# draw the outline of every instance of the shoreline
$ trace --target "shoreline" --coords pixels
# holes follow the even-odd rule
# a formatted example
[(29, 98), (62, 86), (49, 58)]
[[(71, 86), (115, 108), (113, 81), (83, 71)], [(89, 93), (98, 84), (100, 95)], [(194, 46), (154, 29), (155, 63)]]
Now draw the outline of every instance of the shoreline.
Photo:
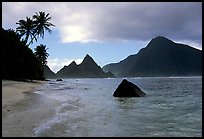
[(9, 105), (24, 99), (25, 95), (25, 94), (22, 93), (25, 92), (32, 92), (37, 88), (41, 86), (46, 82), (44, 81), (35, 81), (31, 82), (27, 81), (20, 81), (6, 80), (2, 80), (2, 108), (7, 105)]
[(46, 97), (36, 93), (33, 93), (47, 82), (45, 81), (32, 81), (30, 82), (20, 81), (2, 80), (2, 137), (31, 137), (35, 136), (34, 132), (34, 128), (38, 126), (55, 116), (55, 108), (58, 103), (57, 101)]

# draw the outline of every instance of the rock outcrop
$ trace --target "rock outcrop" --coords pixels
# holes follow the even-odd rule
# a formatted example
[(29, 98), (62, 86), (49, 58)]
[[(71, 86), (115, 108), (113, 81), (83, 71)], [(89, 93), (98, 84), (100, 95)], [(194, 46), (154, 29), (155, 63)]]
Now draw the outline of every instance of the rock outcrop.
[(115, 97), (144, 97), (146, 94), (137, 86), (131, 82), (130, 82), (125, 79), (124, 79), (119, 86), (118, 86), (113, 95)]
[(56, 79), (56, 81), (64, 81), (61, 79)]

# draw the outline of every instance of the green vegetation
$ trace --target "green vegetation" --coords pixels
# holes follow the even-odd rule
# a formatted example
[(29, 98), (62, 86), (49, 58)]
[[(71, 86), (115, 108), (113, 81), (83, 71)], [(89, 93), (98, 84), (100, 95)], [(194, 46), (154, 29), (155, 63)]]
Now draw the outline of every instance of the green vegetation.
[[(51, 33), (50, 26), (54, 26), (52, 23), (48, 22), (51, 18), (48, 13), (47, 15), (43, 12), (39, 12), (35, 14), (37, 15), (33, 15), (33, 21), (31, 18), (27, 17), (26, 16), (26, 20), (18, 20), (20, 21), (16, 24), (19, 24), (15, 31), (12, 29), (4, 30), (2, 27), (1, 32), (1, 40), (3, 41), (3, 45), (1, 45), (1, 49), (2, 51), (1, 55), (2, 59), (2, 79), (22, 80), (27, 79), (31, 79), (44, 80), (43, 69), (44, 65), (46, 65), (47, 61), (46, 61), (49, 54), (45, 51), (47, 50), (46, 45), (41, 44), (36, 47), (34, 53), (29, 47), (29, 45), (34, 42), (33, 41), (33, 40), (37, 41), (39, 37), (40, 37), (44, 38), (44, 34), (45, 30)], [(29, 44), (28, 41), (28, 40), (30, 40)]]
[(50, 55), (45, 51), (47, 50), (46, 45), (41, 44), (35, 48), (34, 56), (35, 54), (35, 56), (38, 60), (40, 64), (44, 66), (45, 64), (46, 66), (47, 61), (47, 57)]

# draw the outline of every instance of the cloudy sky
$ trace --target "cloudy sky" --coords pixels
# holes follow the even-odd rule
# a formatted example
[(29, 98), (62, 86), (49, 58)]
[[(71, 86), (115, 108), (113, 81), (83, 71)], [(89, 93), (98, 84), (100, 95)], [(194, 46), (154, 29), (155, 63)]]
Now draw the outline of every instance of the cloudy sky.
[(175, 42), (184, 43), (202, 50), (202, 2), (166, 2), (162, 3), (156, 2), (151, 3), (146, 1), (145, 3), (139, 2), (87, 2), (83, 3), (77, 2), (48, 2), (2, 2), (2, 26), (5, 30), (11, 28), (16, 30), (17, 24), (15, 23), (22, 19), (26, 19), (26, 17), (31, 17), (36, 13), (34, 12), (42, 11), (49, 13), (52, 18), (51, 21), (56, 27), (51, 27), (52, 35), (46, 32), (44, 39), (39, 39), (39, 41), (32, 44), (30, 48), (34, 50), (35, 47), (40, 44), (44, 44), (47, 46), (49, 55), (48, 60), (48, 66), (55, 72), (56, 72), (65, 65), (69, 64), (74, 60), (79, 64), (83, 59), (86, 54), (88, 54), (102, 67), (107, 64), (120, 61), (132, 54), (136, 54), (141, 48), (145, 47), (152, 38), (161, 35), (167, 37)]

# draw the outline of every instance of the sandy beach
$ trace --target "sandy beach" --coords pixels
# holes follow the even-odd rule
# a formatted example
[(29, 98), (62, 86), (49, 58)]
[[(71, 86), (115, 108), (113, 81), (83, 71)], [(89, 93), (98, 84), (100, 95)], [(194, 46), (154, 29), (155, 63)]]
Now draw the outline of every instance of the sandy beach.
[(40, 88), (44, 83), (47, 83), (44, 81), (36, 81), (28, 82), (18, 81), (2, 80), (2, 136), (5, 137), (30, 137), (35, 136), (34, 132), (34, 128), (38, 126), (42, 123), (53, 117), (55, 115), (55, 111), (54, 109), (58, 102), (46, 97), (39, 94), (35, 93), (35, 90)]

